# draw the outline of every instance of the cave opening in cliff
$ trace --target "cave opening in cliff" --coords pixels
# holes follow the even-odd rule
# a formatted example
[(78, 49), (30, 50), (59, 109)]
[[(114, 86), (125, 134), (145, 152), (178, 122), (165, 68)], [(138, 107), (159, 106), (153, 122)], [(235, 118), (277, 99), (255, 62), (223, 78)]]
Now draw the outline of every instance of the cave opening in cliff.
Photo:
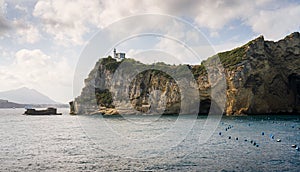
[(300, 104), (300, 75), (298, 75), (294, 73), (288, 76), (290, 77), (288, 77), (289, 83), (289, 87), (293, 95), (294, 100), (293, 101), (295, 106), (299, 106)]

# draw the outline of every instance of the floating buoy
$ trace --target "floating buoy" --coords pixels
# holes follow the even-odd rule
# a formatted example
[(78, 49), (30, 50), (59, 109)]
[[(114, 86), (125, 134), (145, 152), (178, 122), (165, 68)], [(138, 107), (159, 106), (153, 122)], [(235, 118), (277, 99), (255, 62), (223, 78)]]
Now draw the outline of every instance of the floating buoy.
[(299, 151), (300, 149), (297, 145), (296, 150)]
[(251, 140), (250, 142), (252, 145), (253, 141), (253, 140)]
[(264, 132), (260, 133), (263, 135), (264, 135)]
[(247, 125), (250, 126), (250, 124)]
[(253, 145), (256, 146), (256, 142), (254, 142)]
[(274, 135), (272, 134), (270, 134), (270, 138), (273, 139), (274, 139)]
[(245, 139), (243, 140), (246, 142), (249, 140)]
[(296, 145), (292, 145), (292, 148), (296, 148), (298, 146)]
[(281, 142), (281, 139), (278, 139), (275, 141), (280, 142)]
[(221, 132), (219, 132), (219, 135), (221, 135)]
[(258, 143), (256, 146), (257, 147), (259, 147)]
[(291, 127), (294, 128), (294, 126)]
[(227, 131), (227, 128), (224, 130)]
[(235, 140), (238, 140), (238, 137), (236, 137)]
[(228, 139), (231, 139), (231, 136), (229, 136)]

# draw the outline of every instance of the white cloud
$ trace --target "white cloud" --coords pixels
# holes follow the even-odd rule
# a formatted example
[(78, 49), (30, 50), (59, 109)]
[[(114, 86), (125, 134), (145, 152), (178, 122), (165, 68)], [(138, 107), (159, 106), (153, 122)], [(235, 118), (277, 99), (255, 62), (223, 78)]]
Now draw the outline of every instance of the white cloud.
[(21, 4), (16, 4), (15, 9), (16, 9), (25, 13), (25, 14), (28, 13), (28, 8), (25, 6), (19, 5)]
[(7, 4), (4, 0), (0, 0), (0, 35), (5, 35), (6, 37), (15, 38), (17, 39), (19, 43), (23, 44), (24, 43), (28, 43), (32, 44), (37, 42), (40, 40), (41, 36), (38, 29), (32, 24), (28, 21), (26, 21), (26, 17), (24, 16), (28, 15), (28, 10), (26, 7), (19, 5), (20, 4), (15, 5), (15, 10), (16, 9), (23, 12), (23, 16), (20, 18), (15, 18), (11, 20), (6, 19), (7, 9)]
[[(85, 41), (83, 38), (86, 33), (90, 32), (93, 27), (102, 28), (122, 18), (129, 16), (148, 13), (158, 13), (190, 18), (197, 25), (204, 28), (207, 28), (211, 31), (210, 36), (214, 37), (218, 36), (218, 31), (226, 27), (231, 28), (230, 23), (234, 21), (238, 21), (242, 24), (250, 26), (254, 32), (259, 33), (263, 30), (265, 35), (270, 35), (274, 38), (286, 33), (292, 22), (297, 23), (295, 22), (299, 17), (299, 8), (293, 8), (294, 12), (279, 10), (286, 6), (286, 3), (274, 0), (266, 0), (246, 1), (232, 0), (228, 1), (220, 0), (215, 1), (205, 0), (194, 1), (192, 0), (185, 1), (177, 0), (168, 0), (164, 1), (156, 0), (151, 1), (143, 0), (125, 0), (121, 1), (113, 0), (108, 1), (104, 0), (73, 0), (75, 1), (61, 0), (59, 1), (53, 0), (47, 1), (38, 1), (34, 9), (33, 15), (41, 19), (43, 23), (43, 29), (48, 33), (54, 37), (55, 41), (66, 46), (69, 45), (82, 45)], [(276, 20), (277, 15), (280, 19), (284, 18), (288, 25), (282, 25), (275, 34), (273, 30), (262, 29), (267, 28), (272, 24), (279, 25), (281, 20)], [(135, 21), (144, 25), (150, 23), (143, 21)], [(275, 16), (268, 11), (276, 9)], [(125, 25), (122, 31), (126, 32), (127, 27)], [(290, 18), (297, 19), (293, 21), (288, 19)], [(260, 22), (255, 22), (258, 18)], [(296, 4), (291, 6), (300, 6)], [(262, 21), (267, 21), (266, 23)]]
[(31, 43), (29, 44), (37, 43), (41, 38), (42, 37), (39, 31), (36, 27), (31, 24), (26, 23), (26, 24), (21, 21), (14, 21), (15, 25), (19, 27), (16, 28), (17, 34), (17, 39), (18, 39), (20, 43)]
[(48, 33), (54, 36), (54, 41), (58, 41), (57, 43), (64, 45), (80, 45), (84, 43), (83, 36), (85, 33), (89, 31), (89, 24), (97, 25), (99, 20), (97, 16), (101, 9), (100, 3), (96, 0), (92, 0), (88, 1), (84, 0), (74, 0), (76, 1), (62, 0), (59, 1), (55, 0), (50, 1), (39, 1), (35, 6), (33, 13), (34, 17), (39, 17), (43, 23), (43, 29)]
[(298, 5), (288, 6), (284, 8), (276, 10), (262, 11), (261, 11), (252, 17), (251, 16), (247, 22), (252, 28), (254, 32), (264, 35), (267, 39), (273, 39), (277, 40), (282, 38), (286, 36), (288, 34), (295, 31), (300, 30), (300, 25), (299, 21), (300, 15), (300, 4)]
[(0, 76), (1, 83), (0, 90), (8, 90), (13, 88), (17, 88), (22, 86), (26, 86), (30, 88), (35, 88), (45, 93), (55, 99), (61, 101), (67, 101), (66, 98), (72, 98), (72, 90), (70, 89), (72, 85), (73, 70), (71, 68), (68, 64), (65, 58), (58, 58), (58, 60), (55, 58), (47, 55), (39, 49), (31, 50), (26, 49), (22, 49), (16, 52), (14, 57), (15, 59), (12, 64), (5, 66), (1, 66), (0, 71), (1, 75)]

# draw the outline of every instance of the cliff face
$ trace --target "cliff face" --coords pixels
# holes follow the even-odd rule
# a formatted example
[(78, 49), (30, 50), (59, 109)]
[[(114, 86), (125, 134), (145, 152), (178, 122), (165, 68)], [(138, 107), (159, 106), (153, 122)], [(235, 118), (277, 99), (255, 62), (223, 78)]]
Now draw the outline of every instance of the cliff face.
[(260, 37), (252, 41), (246, 46), (246, 50), (243, 59), (239, 64), (235, 66), (233, 70), (227, 70), (226, 74), (228, 86), (227, 93), (227, 103), (226, 114), (254, 114), (277, 113), (299, 113), (300, 111), (300, 37), (299, 33), (294, 33), (277, 42), (265, 41), (263, 37)]
[[(107, 114), (116, 114), (120, 113), (125, 114), (136, 114), (140, 113), (147, 114), (178, 114), (180, 111), (182, 96), (180, 88), (174, 78), (171, 77), (170, 74), (175, 74), (175, 76), (183, 78), (180, 82), (184, 85), (189, 85), (188, 81), (185, 80), (184, 76), (190, 71), (186, 65), (176, 66), (167, 65), (163, 63), (159, 63), (155, 65), (155, 69), (149, 65), (145, 65), (130, 59), (126, 59), (121, 62), (117, 62), (114, 58), (109, 57), (107, 58), (100, 59), (85, 81), (85, 85), (80, 96), (76, 98), (74, 102), (71, 102), (71, 113), (76, 114), (82, 114), (99, 112)], [(139, 69), (143, 69), (141, 73), (133, 73), (134, 77), (128, 73)], [(193, 91), (185, 91), (185, 95), (193, 94)], [(118, 74), (115, 73), (118, 68)]]
[[(155, 65), (157, 69), (145, 70), (134, 77), (127, 75), (128, 68), (140, 66), (146, 67), (148, 66), (129, 59), (119, 62), (111, 58), (100, 59), (85, 81), (85, 85), (80, 96), (75, 99), (73, 108), (73, 112), (77, 114), (86, 113), (100, 112), (108, 114), (127, 113), (133, 113), (127, 109), (133, 107), (135, 112), (147, 113), (151, 114), (156, 113), (163, 113), (170, 114), (179, 113), (181, 106), (182, 95), (179, 85), (169, 74), (172, 73), (180, 76), (184, 76), (185, 72), (184, 68), (189, 68), (195, 77), (197, 84), (190, 83), (185, 81), (187, 85), (192, 85), (199, 90), (200, 109), (196, 111), (200, 113), (208, 113), (211, 103), (211, 90), (212, 82), (205, 69), (212, 67), (213, 69), (210, 75), (215, 73), (225, 73), (227, 87), (226, 92), (226, 101), (225, 114), (230, 115), (251, 114), (284, 113), (300, 113), (300, 37), (299, 33), (294, 33), (277, 42), (265, 41), (263, 37), (259, 37), (243, 46), (227, 52), (220, 53), (215, 56), (209, 58), (200, 65), (190, 66), (183, 65), (177, 66), (173, 66), (160, 63)], [(121, 64), (134, 62), (135, 66), (130, 66), (121, 69), (118, 73), (117, 78), (114, 74)], [(218, 56), (223, 66), (213, 66)], [(128, 97), (128, 101), (123, 101), (122, 97)], [(186, 97), (194, 92), (185, 94)], [(129, 87), (123, 86), (129, 83)], [(198, 101), (192, 101), (191, 104)], [(114, 107), (123, 107), (117, 109)], [(122, 108), (127, 110), (122, 111)]]

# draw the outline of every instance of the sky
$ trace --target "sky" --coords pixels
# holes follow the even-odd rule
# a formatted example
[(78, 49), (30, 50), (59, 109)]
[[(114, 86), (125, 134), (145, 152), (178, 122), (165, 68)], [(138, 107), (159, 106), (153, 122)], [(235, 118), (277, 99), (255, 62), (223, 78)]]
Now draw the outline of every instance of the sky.
[[(66, 103), (79, 94), (73, 91), (74, 85), (74, 76), (77, 65), (89, 58), (82, 55), (89, 42), (102, 33), (106, 33), (112, 37), (106, 35), (104, 39), (98, 42), (97, 46), (106, 50), (104, 54), (98, 54), (99, 58), (110, 53), (114, 46), (119, 51), (126, 52), (126, 56), (150, 63), (161, 61), (174, 64), (185, 63), (198, 64), (203, 60), (217, 52), (228, 50), (240, 46), (262, 34), (266, 40), (278, 40), (293, 32), (300, 30), (300, 0), (255, 0), (251, 1), (233, 0), (163, 0), (41, 0), (0, 0), (0, 91), (26, 87), (35, 89), (45, 94), (56, 101)], [(206, 50), (209, 45), (211, 51), (205, 51), (200, 58), (192, 58), (190, 52), (185, 52), (186, 48), (185, 43), (189, 43), (189, 48)], [(113, 37), (114, 41), (119, 38), (126, 38), (126, 34), (128, 38), (108, 48), (104, 48), (107, 40)], [(133, 36), (137, 33), (151, 33), (155, 31), (161, 33), (155, 35)], [(93, 66), (91, 61), (86, 70), (88, 72)], [(166, 56), (162, 59), (159, 55), (160, 50)], [(204, 41), (206, 45), (200, 46)], [(152, 14), (156, 17), (148, 17)], [(171, 56), (176, 53), (176, 57)]]

